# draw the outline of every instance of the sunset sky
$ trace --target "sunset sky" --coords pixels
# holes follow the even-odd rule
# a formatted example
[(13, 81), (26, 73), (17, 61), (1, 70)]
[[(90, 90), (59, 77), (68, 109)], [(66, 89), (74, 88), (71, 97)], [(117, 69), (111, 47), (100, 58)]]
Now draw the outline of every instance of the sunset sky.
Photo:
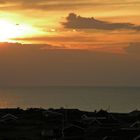
[(0, 86), (36, 86), (59, 85), (78, 85), (101, 86), (140, 86), (140, 13), (140, 0), (77, 0), (73, 1), (67, 0), (0, 0), (0, 67), (1, 65), (0, 74)]

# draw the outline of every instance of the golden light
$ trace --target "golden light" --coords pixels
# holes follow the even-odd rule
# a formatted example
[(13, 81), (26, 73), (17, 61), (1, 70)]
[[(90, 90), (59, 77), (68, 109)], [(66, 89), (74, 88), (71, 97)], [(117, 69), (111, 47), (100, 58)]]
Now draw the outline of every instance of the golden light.
[(21, 37), (28, 35), (34, 34), (34, 30), (31, 26), (20, 24), (16, 24), (9, 21), (4, 20), (0, 20), (0, 42), (3, 42), (10, 41), (14, 38)]
[(50, 31), (53, 32), (57, 31), (56, 30), (52, 28)]
[(10, 38), (19, 36), (20, 34), (20, 30), (17, 28), (19, 28), (18, 25), (15, 24), (15, 25), (7, 21), (1, 20), (0, 21), (0, 41), (8, 41)]

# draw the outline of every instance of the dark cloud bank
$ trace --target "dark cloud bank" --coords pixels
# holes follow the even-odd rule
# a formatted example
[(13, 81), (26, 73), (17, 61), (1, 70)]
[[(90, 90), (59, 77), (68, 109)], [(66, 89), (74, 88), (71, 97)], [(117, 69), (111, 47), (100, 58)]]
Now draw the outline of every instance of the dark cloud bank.
[[(72, 50), (60, 49), (51, 49), (56, 46), (37, 44), (39, 45), (28, 44), (24, 44), (24, 45), (16, 43), (17, 44), (9, 44), (0, 44), (0, 86), (39, 86), (62, 85), (60, 86), (69, 85), (75, 85), (110, 86), (140, 86), (140, 64), (139, 66), (140, 61), (126, 55), (112, 54), (82, 50)], [(46, 49), (41, 49), (45, 47)]]
[(134, 25), (136, 24), (126, 23), (114, 23), (98, 20), (94, 18), (93, 17), (89, 18), (78, 16), (74, 13), (70, 13), (66, 19), (67, 21), (65, 23), (61, 23), (63, 24), (65, 28), (80, 29), (91, 29), (106, 30), (118, 30), (122, 29), (135, 30), (140, 31), (140, 26)]

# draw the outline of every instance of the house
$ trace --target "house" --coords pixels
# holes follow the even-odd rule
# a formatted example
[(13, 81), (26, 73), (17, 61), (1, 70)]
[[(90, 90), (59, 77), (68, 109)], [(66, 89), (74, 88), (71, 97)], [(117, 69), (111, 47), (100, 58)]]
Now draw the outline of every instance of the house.
[(7, 114), (1, 117), (0, 122), (7, 123), (12, 123), (17, 121), (18, 119), (19, 118), (11, 114)]
[(63, 127), (62, 133), (64, 138), (77, 137), (83, 137), (85, 133), (85, 132), (84, 128), (74, 125), (70, 125), (68, 126), (64, 128)]
[(132, 140), (140, 140), (140, 135), (139, 135)]
[(102, 125), (103, 124), (99, 121), (101, 120), (95, 119), (93, 120), (89, 123), (89, 126), (97, 127), (101, 127)]
[(52, 130), (42, 130), (41, 132), (41, 136), (44, 137), (53, 137), (54, 135), (54, 131)]
[(41, 136), (47, 139), (52, 138), (58, 138), (62, 137), (62, 131), (59, 129), (45, 129), (41, 131)]
[(62, 121), (64, 121), (63, 113), (62, 115), (61, 113), (54, 111), (47, 110), (43, 112), (43, 114), (46, 119), (46, 121), (56, 123), (54, 122), (58, 123), (56, 122), (62, 123)]
[(102, 140), (114, 140), (113, 137), (109, 136), (105, 136), (105, 138), (104, 136)]
[(81, 122), (88, 127), (92, 125), (93, 126), (97, 127), (102, 125), (100, 121), (94, 117), (89, 117), (85, 116), (84, 118), (83, 116)]
[(86, 134), (85, 132), (86, 137), (88, 137), (92, 138), (96, 140), (115, 140), (113, 139), (115, 135), (115, 134), (114, 130), (110, 128), (102, 127), (94, 128), (96, 127), (88, 127), (90, 128), (86, 129)]
[(101, 109), (102, 110), (99, 110), (96, 114), (97, 117), (108, 117), (109, 115), (110, 114), (106, 111)]
[(131, 112), (128, 114), (132, 116), (136, 116), (140, 115), (140, 111), (139, 110), (135, 110)]
[(132, 140), (137, 137), (140, 133), (140, 130), (139, 129), (131, 128), (121, 128), (121, 129), (117, 131), (116, 135), (119, 136), (119, 140), (124, 140), (124, 139), (128, 140)]
[(46, 117), (61, 117), (62, 119), (63, 114), (60, 113), (55, 111), (54, 111), (47, 110), (43, 112), (43, 115)]
[(84, 113), (81, 117), (82, 121), (83, 120), (86, 118), (87, 118), (89, 117), (85, 114)]
[(103, 128), (104, 127), (116, 128), (120, 127), (120, 122), (119, 121), (112, 118), (98, 118), (97, 120), (99, 121)]
[(82, 118), (81, 122), (83, 122), (83, 124), (87, 125), (87, 127), (93, 126), (98, 127), (102, 126), (102, 122), (99, 120), (106, 120), (106, 117), (89, 117), (85, 115), (83, 115)]
[(98, 117), (94, 118), (85, 118), (83, 121), (83, 123), (87, 124), (88, 126), (103, 127), (110, 127), (114, 128), (115, 127), (119, 127), (120, 126), (120, 122), (118, 120), (111, 118), (101, 117)]
[(137, 121), (135, 122), (129, 126), (132, 128), (140, 128), (140, 121)]
[[(78, 120), (76, 121), (72, 121), (72, 124), (80, 127), (85, 129), (85, 128), (88, 126), (81, 121), (82, 120)], [(65, 124), (66, 126), (66, 123)], [(68, 123), (67, 122), (67, 124), (68, 124)]]

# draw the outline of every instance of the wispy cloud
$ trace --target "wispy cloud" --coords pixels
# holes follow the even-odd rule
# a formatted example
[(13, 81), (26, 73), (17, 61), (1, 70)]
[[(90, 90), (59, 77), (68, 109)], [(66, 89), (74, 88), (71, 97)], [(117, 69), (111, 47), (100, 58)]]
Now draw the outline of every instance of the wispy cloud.
[(122, 1), (118, 0), (116, 3), (116, 1), (108, 0), (102, 0), (102, 2), (98, 0), (78, 0), (74, 1), (58, 0), (5, 0), (0, 0), (0, 4), (2, 9), (9, 8), (15, 10), (24, 10), (29, 9), (29, 10), (33, 9), (44, 10), (48, 11), (49, 10), (65, 10), (77, 8), (87, 8), (95, 6), (126, 6), (140, 4), (140, 2), (139, 1), (121, 0)]
[(14, 50), (15, 49), (17, 51), (21, 51), (22, 52), (27, 51), (28, 52), (33, 51), (37, 51), (35, 50), (40, 51), (46, 49), (47, 50), (60, 49), (64, 49), (64, 47), (62, 46), (58, 46), (47, 44), (38, 44), (40, 43), (34, 44), (29, 44), (15, 43), (1, 42), (0, 43), (0, 51), (3, 50), (8, 50), (6, 49), (10, 50)]

